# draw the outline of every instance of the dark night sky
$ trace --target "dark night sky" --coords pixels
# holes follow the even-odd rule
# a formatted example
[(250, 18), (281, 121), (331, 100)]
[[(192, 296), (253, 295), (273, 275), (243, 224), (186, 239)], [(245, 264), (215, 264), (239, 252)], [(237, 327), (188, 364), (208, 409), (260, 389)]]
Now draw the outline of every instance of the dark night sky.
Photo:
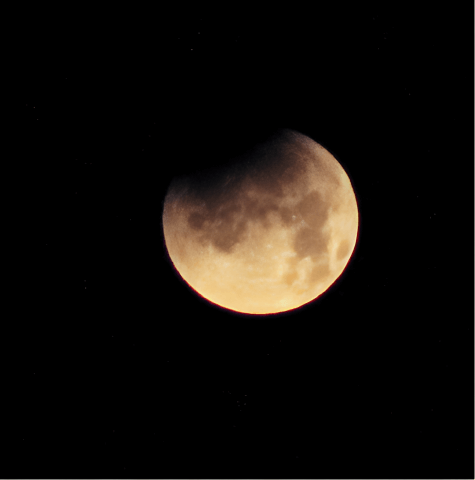
[[(20, 139), (16, 153), (22, 173), (15, 199), (21, 212), (17, 228), (22, 253), (14, 281), (16, 308), (9, 313), (14, 326), (5, 338), (7, 359), (3, 385), (12, 426), (4, 430), (7, 441), (0, 476), (7, 478), (473, 478), (473, 263), (473, 8), (434, 3), (361, 5), (355, 4), (240, 10), (238, 5), (211, 9), (178, 7), (107, 12), (63, 12), (62, 22), (53, 11), (30, 12), (18, 27), (19, 65), (11, 72), (19, 85)], [(292, 128), (318, 141), (340, 161), (352, 181), (360, 212), (359, 240), (348, 268), (324, 296), (302, 309), (268, 319), (239, 315), (209, 304), (191, 291), (174, 272), (163, 243), (161, 213), (167, 188), (174, 175), (219, 164), (246, 149), (276, 127)]]

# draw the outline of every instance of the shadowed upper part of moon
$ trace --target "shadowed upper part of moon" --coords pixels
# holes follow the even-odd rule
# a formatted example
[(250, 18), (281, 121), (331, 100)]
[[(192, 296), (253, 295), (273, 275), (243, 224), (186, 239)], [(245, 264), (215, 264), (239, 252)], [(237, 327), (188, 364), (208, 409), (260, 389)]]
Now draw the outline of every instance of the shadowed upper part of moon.
[[(185, 177), (176, 182), (175, 190), (184, 192), (179, 197), (183, 210), (189, 212), (187, 219), (188, 225), (198, 241), (203, 244), (211, 244), (221, 252), (230, 253), (235, 245), (242, 241), (251, 223), (258, 223), (265, 228), (270, 227), (269, 213), (276, 213), (285, 226), (301, 225), (294, 247), (299, 259), (323, 250), (326, 239), (320, 234), (328, 217), (329, 199), (325, 199), (317, 190), (311, 191), (302, 197), (302, 193), (308, 191), (309, 187), (307, 172), (315, 160), (315, 153), (311, 147), (293, 138), (291, 132), (284, 132), (281, 136), (259, 146), (244, 159), (238, 159), (225, 167), (211, 169), (194, 176)], [(291, 207), (284, 200), (293, 194), (300, 199), (297, 204)], [(338, 179), (327, 174), (325, 180), (338, 184)]]

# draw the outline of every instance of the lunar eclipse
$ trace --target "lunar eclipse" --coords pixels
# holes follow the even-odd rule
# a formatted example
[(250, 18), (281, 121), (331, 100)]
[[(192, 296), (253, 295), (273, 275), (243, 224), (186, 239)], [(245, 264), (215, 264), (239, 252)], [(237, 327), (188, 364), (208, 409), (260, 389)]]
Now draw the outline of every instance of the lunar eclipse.
[(348, 175), (332, 154), (312, 139), (293, 130), (283, 129), (274, 134), (245, 154), (225, 165), (173, 179), (166, 194), (163, 211), (163, 231), (167, 250), (175, 268), (188, 285), (208, 301), (233, 311), (255, 315), (272, 314), (295, 309), (318, 298), (336, 281), (348, 264), (356, 243), (358, 230), (358, 210), (355, 194)]

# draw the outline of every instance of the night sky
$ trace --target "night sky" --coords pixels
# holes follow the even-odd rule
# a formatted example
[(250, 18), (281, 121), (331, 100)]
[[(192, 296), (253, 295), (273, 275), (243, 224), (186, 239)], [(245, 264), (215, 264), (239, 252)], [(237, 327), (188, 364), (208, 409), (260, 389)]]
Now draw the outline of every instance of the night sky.
[[(0, 477), (18, 478), (474, 478), (473, 205), (473, 5), (428, 3), (335, 4), (331, 7), (318, 4), (247, 9), (235, 4), (215, 9), (182, 5), (106, 12), (28, 10), (27, 18), (18, 22), (16, 67), (4, 73), (16, 78), (19, 140), (13, 157), (20, 171), (12, 204), (19, 213), (16, 228), (4, 233), (19, 239), (12, 280), (15, 309), (5, 309), (4, 363), (3, 388), (5, 425)], [(322, 297), (298, 310), (267, 318), (238, 314), (213, 305), (194, 293), (173, 269), (164, 244), (161, 220), (164, 198), (173, 176), (224, 163), (251, 147), (276, 128), (291, 128), (308, 136), (328, 149), (346, 170), (355, 191), (361, 219), (357, 244), (346, 270)]]

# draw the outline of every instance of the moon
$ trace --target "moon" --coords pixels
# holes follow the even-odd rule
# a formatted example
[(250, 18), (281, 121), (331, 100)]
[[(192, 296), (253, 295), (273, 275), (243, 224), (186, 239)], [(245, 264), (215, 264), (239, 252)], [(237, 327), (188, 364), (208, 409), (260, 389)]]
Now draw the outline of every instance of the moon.
[(236, 312), (258, 315), (273, 314), (295, 309), (314, 300), (325, 292), (336, 280), (347, 266), (356, 244), (358, 229), (358, 210), (355, 194), (348, 175), (333, 155), (312, 139), (294, 130), (282, 129), (248, 152), (227, 165), (188, 175), (183, 175), (172, 180), (164, 200), (162, 221), (165, 244), (174, 267), (189, 286), (200, 295), (212, 303)]

